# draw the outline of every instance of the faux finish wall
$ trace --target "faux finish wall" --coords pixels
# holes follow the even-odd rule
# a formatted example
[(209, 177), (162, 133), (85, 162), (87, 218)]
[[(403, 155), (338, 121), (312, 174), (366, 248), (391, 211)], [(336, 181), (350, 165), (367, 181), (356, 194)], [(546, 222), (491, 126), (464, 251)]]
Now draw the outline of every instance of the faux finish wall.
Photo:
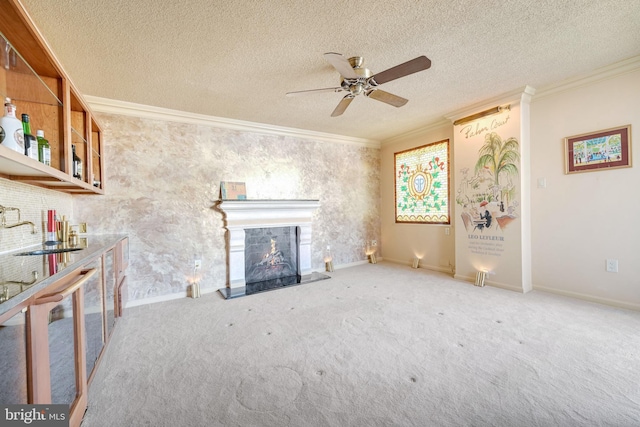
[(203, 290), (225, 287), (227, 276), (225, 234), (222, 214), (213, 208), (219, 197), (219, 181), (240, 181), (246, 183), (248, 199), (319, 199), (321, 206), (315, 214), (313, 228), (312, 267), (320, 272), (324, 269), (323, 250), (330, 244), (335, 266), (364, 261), (364, 242), (368, 239), (379, 239), (380, 228), (379, 211), (380, 207), (379, 150), (362, 146), (230, 130), (216, 127), (110, 114), (98, 114), (106, 144), (106, 196), (74, 196), (75, 217), (88, 223), (92, 233), (127, 233), (130, 237), (129, 296), (132, 301), (186, 293), (188, 280), (193, 274), (193, 259), (201, 258), (200, 282)]

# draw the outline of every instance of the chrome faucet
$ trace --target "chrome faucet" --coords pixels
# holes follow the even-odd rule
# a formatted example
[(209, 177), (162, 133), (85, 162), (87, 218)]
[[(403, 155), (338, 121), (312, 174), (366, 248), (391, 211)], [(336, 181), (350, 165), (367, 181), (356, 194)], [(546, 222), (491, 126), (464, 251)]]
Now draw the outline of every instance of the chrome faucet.
[[(4, 228), (8, 229), (13, 228), (24, 225), (31, 225), (32, 230), (30, 234), (37, 234), (35, 224), (29, 221), (24, 221), (20, 222), (20, 211), (18, 208), (6, 207), (0, 205), (0, 211), (1, 219), (0, 228)], [(18, 211), (18, 222), (10, 225), (6, 225), (6, 221), (5, 214), (8, 211)]]

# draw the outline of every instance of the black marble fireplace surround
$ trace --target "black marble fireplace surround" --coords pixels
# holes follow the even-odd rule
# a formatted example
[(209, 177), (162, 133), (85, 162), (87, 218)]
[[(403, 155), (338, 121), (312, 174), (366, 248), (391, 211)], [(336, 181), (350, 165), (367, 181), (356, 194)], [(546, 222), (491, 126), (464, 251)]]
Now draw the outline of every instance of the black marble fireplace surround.
[(300, 274), (299, 259), (299, 238), (298, 227), (276, 227), (245, 229), (245, 284), (243, 288), (219, 290), (226, 299), (253, 294), (289, 286), (313, 282), (330, 278), (329, 276), (315, 272), (304, 276)]

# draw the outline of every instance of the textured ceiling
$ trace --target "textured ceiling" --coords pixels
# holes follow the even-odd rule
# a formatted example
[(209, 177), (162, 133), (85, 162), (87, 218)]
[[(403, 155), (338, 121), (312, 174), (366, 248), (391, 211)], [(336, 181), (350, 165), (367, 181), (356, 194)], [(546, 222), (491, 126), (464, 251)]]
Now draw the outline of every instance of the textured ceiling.
[[(88, 95), (220, 117), (380, 141), (428, 125), (450, 112), (529, 85), (537, 89), (640, 54), (640, 0), (460, 0), (456, 1), (416, 0), (173, 0), (21, 0), (79, 90)], [(380, 88), (410, 100), (399, 109), (360, 95), (340, 118), (329, 116), (345, 93), (322, 93), (286, 98), (285, 92), (339, 86), (339, 74), (323, 59), (324, 52), (338, 52), (348, 56), (363, 56), (367, 67), (376, 73), (424, 54), (433, 61), (431, 69), (384, 84)]]

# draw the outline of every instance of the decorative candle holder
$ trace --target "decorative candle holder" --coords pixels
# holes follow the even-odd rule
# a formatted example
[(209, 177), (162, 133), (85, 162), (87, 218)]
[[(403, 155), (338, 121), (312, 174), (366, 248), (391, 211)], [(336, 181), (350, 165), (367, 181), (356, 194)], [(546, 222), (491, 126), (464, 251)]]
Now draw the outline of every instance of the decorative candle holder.
[(420, 259), (416, 257), (412, 259), (412, 268), (416, 269), (419, 268), (419, 263)]
[(191, 297), (195, 299), (195, 298), (199, 298), (201, 295), (199, 282), (195, 282), (191, 284)]
[(325, 268), (326, 272), (333, 272), (334, 270), (332, 260), (332, 256), (330, 248), (330, 244), (329, 246), (328, 244), (324, 253)]
[(482, 271), (478, 271), (476, 275), (475, 286), (482, 287), (486, 286), (485, 285), (486, 272)]
[(376, 254), (375, 253), (371, 253), (370, 255), (369, 253), (369, 262), (372, 264), (376, 264), (377, 262)]
[(331, 260), (325, 262), (325, 268), (326, 272), (333, 272), (334, 270), (333, 264)]

